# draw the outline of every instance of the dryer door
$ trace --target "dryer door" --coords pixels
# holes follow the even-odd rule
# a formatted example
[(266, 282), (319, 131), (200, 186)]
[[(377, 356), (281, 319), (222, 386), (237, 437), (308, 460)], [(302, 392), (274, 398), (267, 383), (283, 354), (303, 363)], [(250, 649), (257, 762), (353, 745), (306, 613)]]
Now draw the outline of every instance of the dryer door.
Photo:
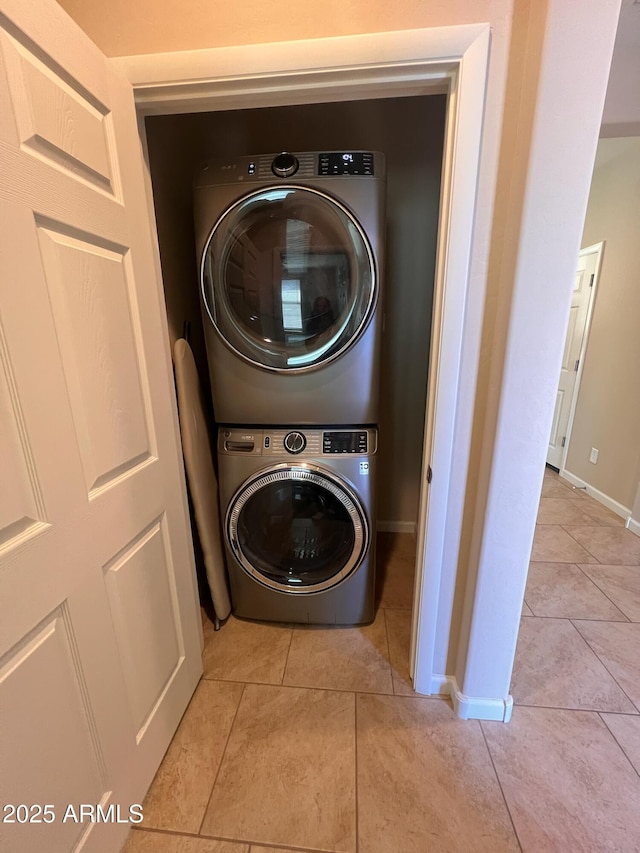
[(298, 594), (317, 592), (335, 586), (356, 570), (365, 554), (369, 543), (369, 528), (361, 504), (346, 483), (318, 466), (281, 464), (265, 470), (244, 484), (230, 503), (225, 526), (228, 543), (243, 569), (256, 580), (264, 585), (287, 593)]
[(214, 226), (205, 246), (201, 267), (202, 294), (209, 317), (222, 338), (239, 356), (265, 369), (280, 372), (292, 372), (312, 369), (338, 357), (357, 340), (370, 320), (377, 295), (375, 261), (368, 239), (349, 211), (336, 200), (316, 190), (286, 184), (260, 190), (243, 197), (227, 210)]

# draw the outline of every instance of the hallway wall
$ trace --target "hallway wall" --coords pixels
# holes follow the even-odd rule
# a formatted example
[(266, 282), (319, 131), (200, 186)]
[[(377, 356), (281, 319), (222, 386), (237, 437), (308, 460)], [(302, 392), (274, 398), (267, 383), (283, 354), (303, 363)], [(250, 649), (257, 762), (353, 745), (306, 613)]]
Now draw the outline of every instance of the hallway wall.
[[(605, 245), (590, 332), (566, 465), (567, 471), (631, 511), (640, 481), (640, 394), (638, 390), (638, 375), (640, 367), (640, 290), (638, 283), (640, 264), (640, 242), (637, 235), (640, 222), (640, 137), (600, 139), (582, 240), (583, 247), (604, 241)], [(592, 446), (599, 450), (598, 462), (594, 465), (588, 461)]]

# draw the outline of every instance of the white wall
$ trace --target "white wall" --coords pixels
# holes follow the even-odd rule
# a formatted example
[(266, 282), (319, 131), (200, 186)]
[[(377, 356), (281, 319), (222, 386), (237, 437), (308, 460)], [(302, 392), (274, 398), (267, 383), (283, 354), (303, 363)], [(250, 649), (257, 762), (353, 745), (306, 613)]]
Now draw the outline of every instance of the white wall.
[(499, 170), (493, 252), (488, 271), (496, 298), (492, 324), (485, 321), (482, 356), (489, 366), (481, 377), (474, 434), (478, 454), (477, 489), (467, 497), (467, 540), (463, 540), (462, 560), (470, 566), (463, 597), (460, 635), (455, 673), (464, 697), (504, 696), (508, 692), (567, 325), (572, 286), (596, 149), (619, 3), (588, 0), (580, 4), (551, 0), (547, 3), (515, 4), (502, 149), (504, 156)]

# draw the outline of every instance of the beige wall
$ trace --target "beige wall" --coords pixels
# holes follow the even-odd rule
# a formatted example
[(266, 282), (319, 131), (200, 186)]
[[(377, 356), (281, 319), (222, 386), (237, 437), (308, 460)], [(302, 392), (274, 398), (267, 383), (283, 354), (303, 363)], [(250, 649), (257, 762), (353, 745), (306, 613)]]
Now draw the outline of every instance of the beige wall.
[(444, 95), (177, 116), (147, 118), (147, 132), (170, 333), (173, 338), (181, 335), (185, 320), (191, 324), (193, 346), (204, 382), (207, 372), (200, 321), (191, 206), (191, 182), (198, 163), (207, 158), (274, 151), (354, 148), (379, 150), (385, 153), (387, 165), (387, 219), (383, 353), (379, 520), (410, 525), (416, 523), (420, 483), (422, 439), (427, 376), (443, 138), (446, 101)]
[(640, 8), (635, 0), (623, 0), (610, 73), (603, 118), (602, 137), (616, 137), (640, 135), (640, 74)]
[[(628, 509), (632, 507), (640, 479), (640, 216), (640, 137), (600, 140), (584, 229), (582, 245), (587, 246), (604, 241), (605, 247), (582, 378), (566, 465), (568, 471)], [(596, 466), (588, 461), (592, 446), (600, 450)]]
[(121, 56), (246, 44), (275, 42), (427, 27), (445, 26), (463, 23), (494, 20), (510, 4), (499, 0), (392, 0), (383, 3), (366, 0), (325, 0), (321, 3), (304, 0), (293, 3), (282, 0), (245, 0), (223, 3), (209, 0), (112, 0), (107, 4), (102, 0), (57, 0), (108, 56)]

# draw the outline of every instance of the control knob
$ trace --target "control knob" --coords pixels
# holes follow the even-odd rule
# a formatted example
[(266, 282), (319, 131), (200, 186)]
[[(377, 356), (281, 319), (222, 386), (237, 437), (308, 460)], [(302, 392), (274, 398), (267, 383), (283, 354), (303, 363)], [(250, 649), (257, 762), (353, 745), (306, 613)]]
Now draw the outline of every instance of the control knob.
[(307, 442), (305, 437), (301, 432), (294, 431), (287, 434), (284, 439), (284, 446), (287, 451), (292, 454), (299, 454), (305, 449)]
[(272, 172), (279, 177), (289, 177), (295, 174), (298, 170), (299, 166), (299, 162), (295, 156), (288, 152), (282, 152), (273, 159), (272, 166)]

